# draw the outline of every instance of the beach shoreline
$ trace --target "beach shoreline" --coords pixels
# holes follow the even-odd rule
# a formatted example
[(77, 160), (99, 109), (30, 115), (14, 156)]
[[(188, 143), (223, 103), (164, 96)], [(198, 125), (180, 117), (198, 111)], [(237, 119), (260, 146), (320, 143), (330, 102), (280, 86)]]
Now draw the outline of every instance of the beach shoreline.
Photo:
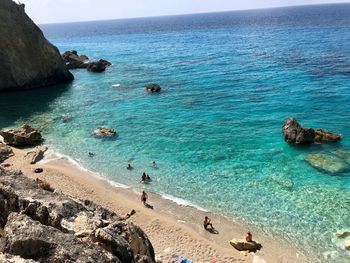
[[(145, 207), (140, 201), (140, 189), (112, 183), (106, 179), (98, 177), (95, 173), (79, 168), (78, 163), (74, 164), (62, 155), (58, 159), (44, 160), (34, 165), (29, 165), (23, 157), (27, 150), (13, 148), (15, 155), (5, 162), (13, 164), (13, 168), (22, 170), (25, 175), (33, 179), (37, 178), (47, 181), (55, 190), (79, 199), (89, 199), (121, 215), (127, 215), (132, 209), (136, 210), (136, 214), (132, 216), (130, 220), (142, 228), (149, 237), (155, 249), (156, 257), (166, 262), (173, 255), (180, 255), (191, 259), (195, 262), (290, 262), (318, 262), (313, 259), (308, 259), (301, 252), (286, 241), (276, 237), (270, 237), (261, 231), (226, 217), (189, 206), (180, 205), (169, 198), (165, 198), (155, 193), (149, 193), (149, 203), (155, 206), (153, 210)], [(234, 249), (228, 242), (232, 239), (242, 239), (248, 230), (253, 231), (253, 238), (262, 243), (263, 248), (255, 253), (240, 252)], [(204, 230), (202, 223), (205, 215), (211, 217), (213, 224), (219, 233), (212, 234)], [(44, 168), (44, 172), (38, 175), (33, 172), (36, 167)]]

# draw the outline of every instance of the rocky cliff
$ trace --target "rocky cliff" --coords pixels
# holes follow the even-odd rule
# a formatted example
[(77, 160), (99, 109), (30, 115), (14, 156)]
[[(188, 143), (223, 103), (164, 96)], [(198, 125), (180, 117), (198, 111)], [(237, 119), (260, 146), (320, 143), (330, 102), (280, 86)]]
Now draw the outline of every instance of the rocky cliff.
[(44, 36), (42, 32), (26, 14), (24, 9), (24, 5), (19, 5), (10, 0), (0, 0), (0, 90), (6, 90), (35, 88), (64, 83), (73, 80), (73, 76), (68, 70), (57, 48), (50, 43)]
[(24, 176), (18, 171), (6, 170), (0, 167), (0, 262), (44, 262), (76, 262), (155, 263), (154, 252), (152, 245), (143, 231), (132, 223), (112, 212), (87, 200), (75, 200), (60, 193), (57, 193), (40, 180), (34, 181)]

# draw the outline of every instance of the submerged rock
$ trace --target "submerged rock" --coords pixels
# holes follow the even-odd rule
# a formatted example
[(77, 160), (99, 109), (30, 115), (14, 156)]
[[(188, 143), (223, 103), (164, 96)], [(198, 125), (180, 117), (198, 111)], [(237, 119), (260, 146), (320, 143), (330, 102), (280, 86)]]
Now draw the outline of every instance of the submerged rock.
[(230, 242), (231, 245), (235, 248), (240, 251), (254, 251), (259, 250), (262, 246), (261, 244), (254, 241), (248, 242), (244, 240), (240, 240), (232, 239)]
[(333, 151), (332, 154), (343, 160), (348, 164), (350, 165), (350, 150), (343, 149), (340, 149)]
[(96, 262), (155, 263), (153, 246), (143, 231), (131, 223), (124, 220), (113, 212), (106, 209), (87, 200), (83, 201), (75, 200), (60, 193), (52, 192), (46, 187), (42, 187), (42, 180), (34, 181), (22, 175), (16, 176), (0, 167), (0, 206), (1, 210), (0, 217), (0, 236), (1, 240), (0, 255), (8, 255), (24, 259), (29, 259), (40, 262)]
[(340, 173), (345, 171), (350, 167), (346, 164), (340, 159), (335, 156), (324, 154), (316, 153), (318, 154), (308, 154), (306, 158), (309, 164), (315, 168), (325, 172), (333, 174)]
[(24, 159), (30, 164), (34, 164), (43, 159), (44, 157), (44, 153), (49, 149), (45, 146), (39, 146), (37, 147), (36, 147), (32, 150), (27, 152), (24, 156)]
[(14, 155), (11, 147), (8, 146), (4, 144), (0, 143), (0, 163), (1, 163), (7, 159)]
[(73, 75), (69, 72), (56, 47), (49, 42), (44, 36), (42, 32), (28, 16), (26, 15), (23, 4), (19, 5), (11, 0), (0, 0), (0, 56), (1, 60), (0, 67), (0, 90), (29, 89), (59, 84), (68, 82), (74, 79)]
[(101, 127), (97, 129), (90, 134), (93, 136), (99, 138), (112, 138), (117, 136), (117, 132), (115, 130), (108, 128), (101, 128)]
[(342, 139), (342, 136), (322, 129), (317, 129), (315, 130), (311, 128), (307, 128), (300, 125), (295, 118), (289, 118), (282, 127), (282, 131), (284, 136), (284, 140), (289, 143), (298, 145), (305, 144), (310, 144), (314, 142), (336, 142)]
[(21, 128), (21, 130), (4, 130), (0, 131), (0, 136), (2, 136), (6, 144), (14, 146), (23, 146), (34, 145), (41, 141), (42, 139), (41, 133), (37, 130), (33, 128), (26, 124), (24, 124)]
[(149, 84), (145, 86), (147, 92), (155, 93), (156, 92), (160, 92), (161, 90), (161, 89), (160, 85), (156, 84)]

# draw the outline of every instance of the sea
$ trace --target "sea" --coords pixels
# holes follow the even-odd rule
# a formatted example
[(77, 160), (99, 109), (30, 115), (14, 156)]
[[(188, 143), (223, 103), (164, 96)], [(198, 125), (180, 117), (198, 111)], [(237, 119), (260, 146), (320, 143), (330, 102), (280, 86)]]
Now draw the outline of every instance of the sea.
[[(350, 263), (350, 252), (344, 249), (344, 240), (336, 237), (337, 231), (350, 230), (350, 4), (335, 4), (241, 11), (73, 23), (40, 25), (44, 34), (60, 51), (75, 50), (93, 60), (103, 58), (114, 64), (103, 73), (92, 73), (83, 69), (71, 70), (76, 79), (68, 85), (30, 91), (2, 93), (0, 97), (0, 128), (17, 127), (24, 123), (28, 123), (42, 130), (47, 145), (57, 153), (67, 156), (80, 165), (117, 184), (153, 192), (182, 204), (224, 215), (253, 228), (258, 228), (267, 235), (286, 240), (308, 255), (323, 262)], [(282, 126), (288, 117), (295, 117), (304, 126), (329, 130), (344, 135), (340, 143), (324, 143), (301, 147), (289, 145), (283, 139)], [(99, 127), (114, 128), (119, 133), (116, 139), (96, 139), (90, 133)], [(158, 95), (145, 92), (145, 84), (158, 83), (163, 89)], [(140, 185), (139, 180), (144, 171), (152, 177), (152, 183)], [(72, 117), (71, 121), (61, 121), (63, 115)], [(126, 170), (128, 162), (133, 166), (133, 170)]]

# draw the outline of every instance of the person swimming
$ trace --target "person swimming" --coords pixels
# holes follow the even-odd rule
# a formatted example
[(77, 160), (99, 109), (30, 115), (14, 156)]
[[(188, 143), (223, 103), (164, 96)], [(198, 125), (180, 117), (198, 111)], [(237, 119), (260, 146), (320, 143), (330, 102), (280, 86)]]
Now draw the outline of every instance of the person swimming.
[(151, 179), (149, 175), (147, 173), (146, 178), (146, 182), (152, 181), (151, 180)]
[(90, 152), (88, 153), (89, 157), (94, 157), (95, 154), (92, 152)]
[(145, 172), (144, 172), (141, 177), (141, 181), (139, 182), (143, 183), (146, 183), (147, 181), (147, 176)]
[(129, 170), (132, 170), (133, 168), (130, 163), (127, 165), (127, 169)]

